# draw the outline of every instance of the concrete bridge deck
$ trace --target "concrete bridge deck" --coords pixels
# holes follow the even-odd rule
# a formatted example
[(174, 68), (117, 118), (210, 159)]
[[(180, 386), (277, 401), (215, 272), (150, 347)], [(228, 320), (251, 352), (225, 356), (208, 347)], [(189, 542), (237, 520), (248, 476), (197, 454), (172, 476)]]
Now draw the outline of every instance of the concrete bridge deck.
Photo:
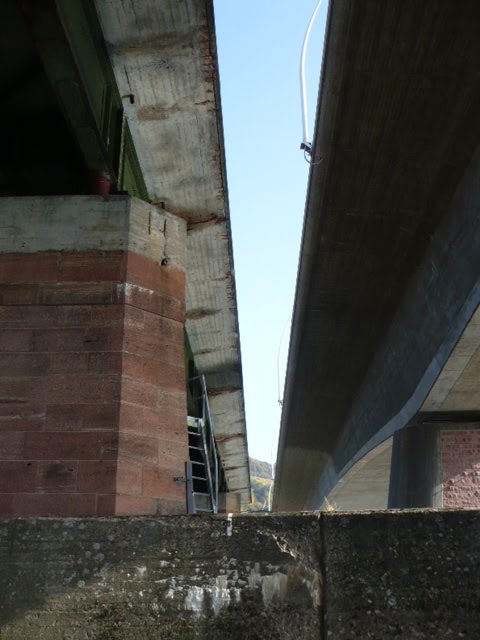
[(277, 510), (316, 509), (353, 464), (424, 412), (444, 422), (447, 411), (451, 421), (477, 421), (480, 399), (477, 389), (478, 347), (476, 310), (479, 302), (480, 248), (479, 207), (480, 77), (478, 73), (480, 42), (475, 31), (480, 19), (480, 5), (475, 2), (377, 2), (373, 0), (336, 0), (330, 3), (308, 193), (283, 410), (274, 505)]

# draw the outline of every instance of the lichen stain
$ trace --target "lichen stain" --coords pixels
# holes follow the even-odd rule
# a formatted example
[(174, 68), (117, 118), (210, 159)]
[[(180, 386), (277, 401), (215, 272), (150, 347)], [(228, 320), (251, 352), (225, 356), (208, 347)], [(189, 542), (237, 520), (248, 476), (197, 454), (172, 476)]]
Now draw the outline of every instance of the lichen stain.
[(231, 600), (230, 591), (227, 587), (227, 575), (221, 575), (216, 578), (215, 584), (212, 588), (212, 604), (215, 615), (217, 615), (224, 606), (228, 606)]
[(185, 598), (185, 608), (193, 612), (196, 617), (200, 616), (202, 611), (204, 598), (204, 589), (201, 587), (194, 586), (188, 588), (187, 594)]
[(268, 604), (276, 600), (281, 601), (285, 600), (288, 578), (285, 574), (279, 572), (266, 576), (262, 576), (261, 581), (262, 595), (264, 603)]

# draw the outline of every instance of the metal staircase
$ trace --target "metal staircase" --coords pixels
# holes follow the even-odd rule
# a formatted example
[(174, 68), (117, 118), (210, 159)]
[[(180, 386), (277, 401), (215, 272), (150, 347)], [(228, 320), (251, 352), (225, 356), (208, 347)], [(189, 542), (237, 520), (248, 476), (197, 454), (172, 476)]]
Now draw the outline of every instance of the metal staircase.
[(199, 417), (188, 416), (188, 437), (189, 459), (186, 463), (187, 508), (189, 514), (204, 513), (218, 513), (219, 478), (220, 472), (218, 455), (214, 437), (204, 376), (197, 376), (190, 381), (192, 393), (191, 397), (198, 408)]

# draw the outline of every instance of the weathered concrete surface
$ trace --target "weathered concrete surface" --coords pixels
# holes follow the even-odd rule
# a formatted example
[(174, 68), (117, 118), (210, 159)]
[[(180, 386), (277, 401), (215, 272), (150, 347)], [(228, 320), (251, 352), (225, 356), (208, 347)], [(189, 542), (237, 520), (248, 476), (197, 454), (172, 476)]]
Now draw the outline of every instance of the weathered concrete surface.
[[(279, 511), (318, 508), (339, 479), (357, 461), (404, 426), (417, 414), (480, 302), (479, 272), (480, 80), (476, 63), (480, 54), (480, 41), (473, 33), (480, 16), (480, 4), (471, 0), (417, 3), (368, 0), (336, 0), (330, 3), (312, 165), (308, 192), (280, 437), (274, 508)], [(475, 367), (467, 368), (460, 387), (437, 399), (436, 407), (463, 409), (477, 407)], [(473, 352), (478, 331), (472, 326), (466, 354)], [(450, 380), (463, 371), (458, 364)]]
[(185, 270), (186, 258), (185, 223), (176, 216), (131, 196), (112, 195), (108, 197), (75, 195), (66, 196), (2, 197), (0, 204), (0, 254), (13, 253), (40, 253), (50, 251), (74, 252), (91, 251), (128, 251), (158, 262), (166, 256), (169, 267), (181, 267)]
[(457, 411), (466, 412), (480, 411), (480, 390), (477, 384), (480, 367), (480, 309), (476, 310), (465, 329), (460, 339), (455, 346), (445, 366), (431, 390), (422, 407), (421, 412)]
[(337, 640), (400, 638), (405, 640), (432, 639), (480, 638), (480, 513), (476, 512), (411, 511), (403, 512), (348, 514), (325, 514), (321, 521), (325, 555), (323, 560), (325, 599), (324, 603), (326, 638)]
[(346, 640), (361, 639), (383, 640), (387, 638), (436, 640), (480, 637), (480, 512), (413, 511), (409, 512), (340, 513), (276, 516), (200, 517), (81, 519), (13, 519), (0, 521), (0, 636), (2, 640), (178, 640), (183, 639), (228, 640)]
[(326, 503), (332, 506), (335, 510), (350, 511), (383, 510), (388, 508), (389, 485), (392, 451), (392, 439), (390, 438), (367, 454), (348, 471), (338, 482), (331, 493), (327, 496)]
[(0, 525), (0, 627), (2, 640), (83, 640), (204, 638), (210, 640), (222, 640), (226, 638), (275, 639), (318, 639), (320, 622), (319, 537), (319, 517), (247, 517), (234, 518), (233, 524), (226, 518), (101, 519), (35, 520), (3, 520)]

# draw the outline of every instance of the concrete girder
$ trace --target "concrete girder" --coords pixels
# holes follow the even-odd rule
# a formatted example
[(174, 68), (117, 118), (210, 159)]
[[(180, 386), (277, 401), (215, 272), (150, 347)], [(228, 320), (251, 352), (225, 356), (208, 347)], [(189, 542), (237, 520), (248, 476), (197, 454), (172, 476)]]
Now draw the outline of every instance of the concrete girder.
[(417, 414), (480, 301), (478, 288), (480, 237), (478, 218), (480, 163), (480, 81), (477, 68), (480, 46), (474, 27), (480, 18), (478, 2), (411, 3), (338, 0), (330, 3), (311, 172), (308, 191), (281, 431), (274, 507), (279, 510), (318, 508), (340, 477), (357, 461), (403, 426)]

